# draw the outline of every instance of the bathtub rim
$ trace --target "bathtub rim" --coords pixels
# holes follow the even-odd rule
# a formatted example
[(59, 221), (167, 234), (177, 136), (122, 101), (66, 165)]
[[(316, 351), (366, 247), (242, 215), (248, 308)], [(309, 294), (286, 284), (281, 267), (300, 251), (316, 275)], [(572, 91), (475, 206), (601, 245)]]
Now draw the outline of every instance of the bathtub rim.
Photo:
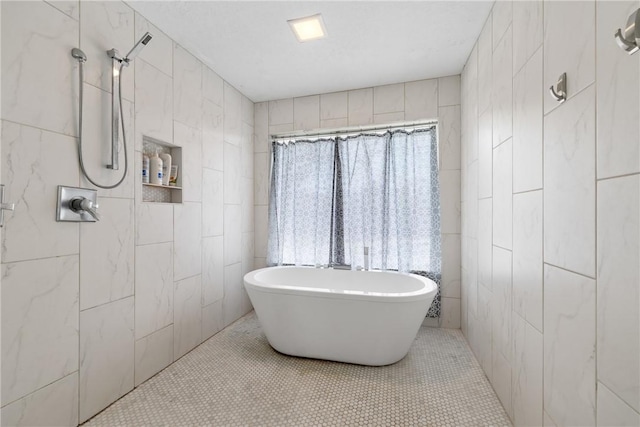
[[(303, 296), (317, 298), (328, 298), (358, 300), (362, 300), (370, 302), (389, 303), (411, 302), (435, 298), (438, 288), (437, 284), (431, 279), (415, 274), (392, 271), (377, 270), (362, 272), (373, 274), (383, 273), (396, 275), (408, 276), (421, 282), (423, 286), (418, 291), (404, 292), (376, 292), (354, 291), (347, 292), (341, 289), (322, 288), (276, 284), (269, 284), (265, 282), (257, 280), (255, 276), (267, 270), (282, 269), (290, 269), (321, 270), (317, 268), (309, 266), (273, 266), (254, 270), (246, 274), (243, 278), (244, 285), (246, 289), (261, 292)], [(352, 270), (338, 270), (333, 271), (344, 271), (345, 273)]]

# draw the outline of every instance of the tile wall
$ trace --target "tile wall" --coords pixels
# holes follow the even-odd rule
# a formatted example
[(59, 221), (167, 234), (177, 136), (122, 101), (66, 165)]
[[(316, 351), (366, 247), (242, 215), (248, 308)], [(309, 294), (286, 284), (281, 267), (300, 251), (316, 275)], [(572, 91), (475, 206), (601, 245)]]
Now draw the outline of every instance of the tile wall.
[(255, 266), (265, 266), (267, 246), (269, 175), (270, 167), (270, 135), (284, 132), (321, 129), (329, 129), (431, 119), (437, 119), (439, 123), (440, 174), (441, 196), (443, 261), (442, 286), (442, 327), (460, 328), (460, 284), (461, 280), (460, 257), (460, 235), (461, 231), (460, 212), (460, 75), (440, 78), (310, 96), (277, 100), (255, 104), (254, 164), (255, 168)]
[[(253, 268), (253, 159), (253, 103), (123, 2), (115, 1), (1, 2), (2, 35), (2, 177), (8, 200), (16, 201), (16, 211), (6, 215), (6, 225), (2, 230), (2, 425), (73, 425), (83, 422), (251, 309), (242, 285), (242, 275)], [(92, 187), (79, 173), (76, 146), (78, 134), (78, 66), (69, 51), (78, 46), (87, 54), (84, 81), (84, 156), (88, 171), (96, 181), (112, 184), (120, 174), (103, 168), (110, 153), (110, 60), (104, 51), (114, 47), (125, 53), (148, 30), (155, 37), (121, 76), (130, 169), (123, 186), (98, 192), (102, 221), (95, 223), (59, 223), (55, 221), (57, 185)], [(183, 148), (183, 204), (142, 203), (140, 170), (143, 134)]]
[[(612, 35), (640, 5), (637, 0), (620, 2), (497, 1), (463, 71), (462, 83), (462, 328), (514, 425), (640, 425), (640, 142), (640, 55), (629, 56), (617, 47)], [(550, 97), (548, 89), (564, 71), (568, 77), (568, 100), (560, 105)]]

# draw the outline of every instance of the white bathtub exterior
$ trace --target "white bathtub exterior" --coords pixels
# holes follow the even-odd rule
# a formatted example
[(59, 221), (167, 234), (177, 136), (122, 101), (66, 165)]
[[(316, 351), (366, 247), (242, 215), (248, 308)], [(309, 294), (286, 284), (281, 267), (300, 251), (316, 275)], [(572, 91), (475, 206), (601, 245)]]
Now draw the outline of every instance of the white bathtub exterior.
[(393, 364), (406, 356), (437, 291), (437, 287), (434, 282), (421, 276), (391, 272), (372, 272), (294, 267), (270, 267), (248, 273), (244, 278), (244, 284), (269, 343), (277, 351), (288, 355), (366, 365), (377, 366)]

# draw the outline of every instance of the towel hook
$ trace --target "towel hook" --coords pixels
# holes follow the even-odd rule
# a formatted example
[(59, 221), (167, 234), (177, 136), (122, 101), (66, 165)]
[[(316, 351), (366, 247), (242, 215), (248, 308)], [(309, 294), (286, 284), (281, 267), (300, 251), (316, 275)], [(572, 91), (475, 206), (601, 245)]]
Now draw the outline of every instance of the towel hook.
[(549, 88), (552, 97), (557, 101), (561, 103), (565, 101), (567, 97), (566, 82), (566, 73), (564, 73), (560, 76), (555, 89), (553, 85)]

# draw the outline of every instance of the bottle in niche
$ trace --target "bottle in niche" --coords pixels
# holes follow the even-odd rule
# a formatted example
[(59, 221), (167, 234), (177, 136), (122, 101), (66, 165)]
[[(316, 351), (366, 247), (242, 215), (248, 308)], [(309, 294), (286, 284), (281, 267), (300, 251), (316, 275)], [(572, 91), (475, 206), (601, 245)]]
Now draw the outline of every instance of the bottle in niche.
[(142, 182), (145, 183), (149, 183), (149, 172), (150, 162), (149, 157), (145, 154), (143, 154), (142, 171)]
[(158, 156), (158, 150), (156, 150), (154, 154), (150, 159), (150, 183), (156, 185), (162, 185), (163, 177), (162, 173), (163, 171), (163, 163), (162, 159)]
[(170, 173), (172, 164), (172, 158), (170, 154), (162, 152), (159, 155), (163, 163), (162, 168), (162, 185), (169, 186)]

